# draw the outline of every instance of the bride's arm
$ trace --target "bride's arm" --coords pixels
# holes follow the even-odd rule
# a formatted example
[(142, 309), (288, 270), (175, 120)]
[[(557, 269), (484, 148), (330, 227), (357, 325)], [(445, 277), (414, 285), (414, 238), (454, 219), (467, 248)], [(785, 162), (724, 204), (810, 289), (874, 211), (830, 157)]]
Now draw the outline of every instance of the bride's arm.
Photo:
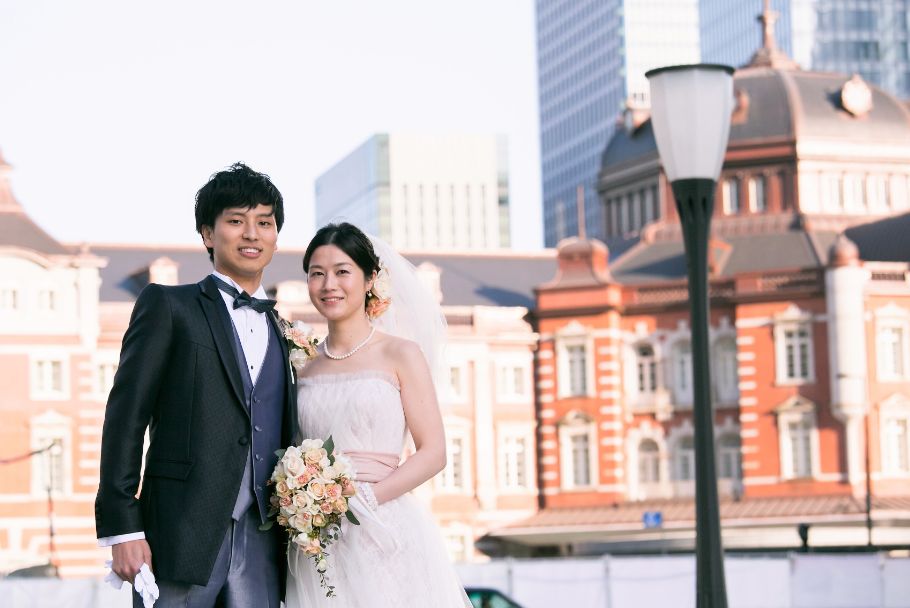
[(413, 439), (416, 450), (400, 467), (386, 478), (372, 486), (378, 504), (393, 500), (412, 490), (435, 475), (445, 467), (446, 457), (444, 428), (430, 371), (423, 354), (415, 343), (403, 340), (396, 350), (396, 364), (401, 390), (401, 399), (408, 428)]

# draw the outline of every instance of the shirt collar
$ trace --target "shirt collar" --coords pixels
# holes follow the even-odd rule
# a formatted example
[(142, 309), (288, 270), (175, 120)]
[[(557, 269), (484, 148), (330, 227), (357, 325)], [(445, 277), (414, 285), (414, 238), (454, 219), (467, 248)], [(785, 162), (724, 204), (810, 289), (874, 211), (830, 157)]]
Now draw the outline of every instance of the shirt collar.
[[(236, 288), (240, 292), (246, 291), (230, 277), (213, 269), (211, 274), (217, 277)], [(253, 297), (263, 299), (267, 299), (268, 297), (262, 285), (260, 284), (253, 294), (249, 294)]]

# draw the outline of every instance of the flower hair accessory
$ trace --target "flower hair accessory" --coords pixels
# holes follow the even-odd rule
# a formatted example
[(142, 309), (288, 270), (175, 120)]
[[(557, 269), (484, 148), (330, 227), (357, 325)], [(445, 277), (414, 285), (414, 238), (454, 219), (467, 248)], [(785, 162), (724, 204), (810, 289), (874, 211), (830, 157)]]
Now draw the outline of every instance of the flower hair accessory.
[(292, 323), (282, 320), (282, 328), (284, 336), (287, 342), (289, 353), (289, 362), (295, 369), (299, 370), (303, 368), (307, 362), (317, 356), (317, 348), (319, 341), (312, 327), (302, 321), (298, 320)]
[(367, 298), (366, 310), (367, 316), (371, 319), (375, 319), (382, 315), (388, 308), (392, 302), (391, 293), (391, 280), (389, 272), (387, 268), (384, 264), (380, 263), (380, 268), (373, 282)]

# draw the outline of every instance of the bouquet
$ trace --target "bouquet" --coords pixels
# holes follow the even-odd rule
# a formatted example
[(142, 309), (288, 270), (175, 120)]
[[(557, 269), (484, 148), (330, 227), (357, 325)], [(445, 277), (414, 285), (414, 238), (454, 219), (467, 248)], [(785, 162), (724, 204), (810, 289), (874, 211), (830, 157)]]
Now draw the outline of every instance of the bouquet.
[(270, 499), (269, 521), (261, 529), (269, 529), (275, 521), (285, 529), (289, 536), (289, 550), (301, 550), (307, 558), (311, 558), (327, 597), (334, 597), (334, 586), (329, 585), (326, 575), (327, 565), (327, 548), (340, 536), (342, 517), (346, 518), (351, 524), (359, 526), (359, 522), (349, 508), (349, 500), (357, 493), (352, 479), (353, 469), (351, 463), (344, 455), (334, 454), (334, 445), (331, 436), (324, 442), (318, 439), (306, 439), (298, 446), (292, 446), (277, 453), (279, 460), (269, 482), (275, 486), (275, 492)]

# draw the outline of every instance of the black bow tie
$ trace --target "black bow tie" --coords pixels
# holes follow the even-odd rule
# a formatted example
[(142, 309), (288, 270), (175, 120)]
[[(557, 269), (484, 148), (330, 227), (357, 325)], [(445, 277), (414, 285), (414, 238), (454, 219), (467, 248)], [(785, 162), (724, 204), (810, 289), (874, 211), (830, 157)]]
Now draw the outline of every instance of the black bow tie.
[(276, 300), (263, 299), (252, 297), (246, 291), (241, 292), (231, 285), (216, 276), (212, 275), (219, 289), (223, 291), (234, 298), (233, 303), (233, 308), (235, 309), (247, 306), (258, 312), (263, 313), (272, 310), (276, 304)]

